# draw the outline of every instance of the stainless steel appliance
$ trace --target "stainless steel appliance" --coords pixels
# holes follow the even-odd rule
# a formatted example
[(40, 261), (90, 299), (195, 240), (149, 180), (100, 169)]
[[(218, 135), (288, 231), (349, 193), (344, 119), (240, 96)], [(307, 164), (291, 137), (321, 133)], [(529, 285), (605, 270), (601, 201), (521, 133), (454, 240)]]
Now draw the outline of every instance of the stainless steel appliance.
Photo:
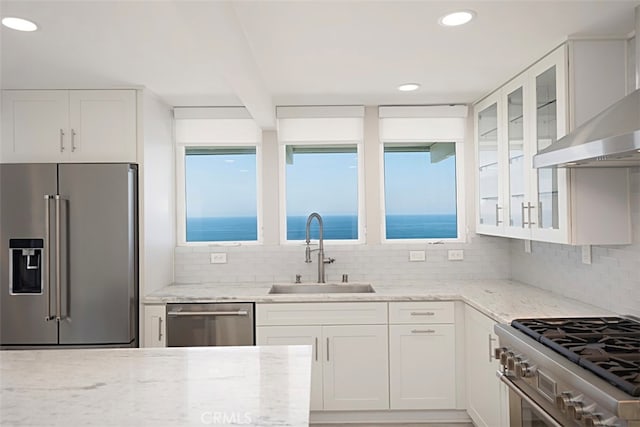
[(138, 276), (137, 166), (130, 164), (1, 164), (0, 172), (0, 346), (5, 349), (44, 347), (137, 347)]
[(255, 344), (254, 331), (254, 303), (217, 303), (197, 304), (192, 303), (188, 304), (167, 304), (167, 347), (209, 346), (251, 346)]
[[(538, 168), (557, 166), (562, 167), (627, 167), (640, 165), (640, 107), (640, 43), (635, 41), (635, 60), (636, 90), (606, 109), (559, 140), (537, 154), (533, 158), (533, 167)], [(640, 34), (640, 6), (635, 7), (635, 35)]]
[(579, 426), (640, 427), (640, 320), (630, 317), (589, 317), (582, 318), (519, 319), (513, 321), (511, 325), (496, 325), (495, 330), (500, 340), (501, 347), (495, 350), (502, 366), (497, 376), (509, 387), (510, 426)]

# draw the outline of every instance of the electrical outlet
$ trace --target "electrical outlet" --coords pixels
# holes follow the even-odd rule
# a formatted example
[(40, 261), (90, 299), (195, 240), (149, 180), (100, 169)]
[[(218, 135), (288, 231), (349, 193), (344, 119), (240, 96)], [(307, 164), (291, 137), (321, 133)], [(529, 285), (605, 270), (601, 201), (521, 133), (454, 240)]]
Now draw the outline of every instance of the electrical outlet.
[(453, 261), (459, 261), (464, 260), (464, 250), (460, 249), (456, 250), (448, 250), (448, 260)]
[(227, 254), (225, 253), (211, 253), (210, 256), (210, 263), (213, 264), (223, 264), (227, 263)]
[(425, 251), (421, 250), (411, 250), (413, 251), (409, 251), (409, 261), (412, 262), (416, 262), (425, 261), (426, 259), (425, 255)]
[(591, 245), (583, 245), (581, 248), (581, 253), (582, 263), (588, 265), (592, 264), (592, 250)]

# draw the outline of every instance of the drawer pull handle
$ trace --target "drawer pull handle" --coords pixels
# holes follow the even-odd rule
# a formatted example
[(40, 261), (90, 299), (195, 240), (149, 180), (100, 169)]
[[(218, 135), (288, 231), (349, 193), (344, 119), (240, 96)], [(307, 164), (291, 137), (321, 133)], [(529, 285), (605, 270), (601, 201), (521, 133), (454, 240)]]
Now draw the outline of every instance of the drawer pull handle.
[(410, 312), (411, 316), (432, 316), (436, 314), (433, 312)]
[(432, 329), (428, 329), (424, 330), (413, 329), (412, 331), (411, 329), (411, 333), (435, 333), (436, 331)]

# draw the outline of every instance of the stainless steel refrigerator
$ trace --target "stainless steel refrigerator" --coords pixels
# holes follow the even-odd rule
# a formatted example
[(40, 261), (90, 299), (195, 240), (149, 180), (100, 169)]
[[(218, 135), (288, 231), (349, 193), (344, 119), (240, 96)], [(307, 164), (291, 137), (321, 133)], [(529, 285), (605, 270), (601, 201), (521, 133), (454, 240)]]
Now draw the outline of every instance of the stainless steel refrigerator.
[(132, 164), (0, 164), (0, 344), (1, 348), (94, 347), (137, 347), (138, 273), (137, 166)]

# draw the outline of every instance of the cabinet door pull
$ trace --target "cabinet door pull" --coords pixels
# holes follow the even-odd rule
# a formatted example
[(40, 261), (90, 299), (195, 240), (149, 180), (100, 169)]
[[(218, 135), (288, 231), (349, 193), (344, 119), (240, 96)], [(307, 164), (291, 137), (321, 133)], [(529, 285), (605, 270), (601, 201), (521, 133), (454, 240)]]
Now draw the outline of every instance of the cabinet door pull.
[(529, 220), (528, 224), (528, 228), (531, 228), (531, 226), (536, 224), (536, 223), (532, 221), (531, 215), (531, 211), (532, 207), (534, 210), (535, 208), (536, 207), (529, 202), (527, 204), (528, 216), (528, 220)]
[(64, 135), (65, 137), (64, 130), (62, 129), (60, 129), (60, 151), (61, 153), (64, 152), (65, 147), (64, 146)]
[(412, 331), (411, 329), (411, 333), (435, 333), (436, 331), (432, 329), (421, 330), (417, 329), (413, 329)]
[(329, 344), (329, 339), (327, 336), (326, 341), (327, 350), (326, 354), (327, 356), (327, 361), (330, 361), (330, 357)]
[(489, 344), (489, 362), (492, 362), (495, 357), (495, 353), (492, 348), (492, 343), (497, 340), (494, 338), (493, 338), (492, 334), (488, 334)]
[(75, 139), (76, 133), (74, 129), (71, 129), (71, 148), (72, 152), (75, 152), (77, 147), (76, 147), (75, 143)]
[(160, 342), (162, 339), (163, 334), (162, 333), (162, 317), (159, 317), (158, 320), (158, 341)]
[(497, 203), (496, 205), (496, 226), (498, 226), (504, 221), (499, 220), (499, 213), (502, 208)]
[(411, 312), (410, 315), (413, 316), (432, 316), (436, 314), (433, 312)]
[(525, 228), (525, 225), (529, 224), (525, 221), (525, 212), (526, 208), (524, 202), (521, 202), (521, 206), (522, 224), (522, 228)]
[(318, 337), (315, 337), (315, 360), (318, 361)]

